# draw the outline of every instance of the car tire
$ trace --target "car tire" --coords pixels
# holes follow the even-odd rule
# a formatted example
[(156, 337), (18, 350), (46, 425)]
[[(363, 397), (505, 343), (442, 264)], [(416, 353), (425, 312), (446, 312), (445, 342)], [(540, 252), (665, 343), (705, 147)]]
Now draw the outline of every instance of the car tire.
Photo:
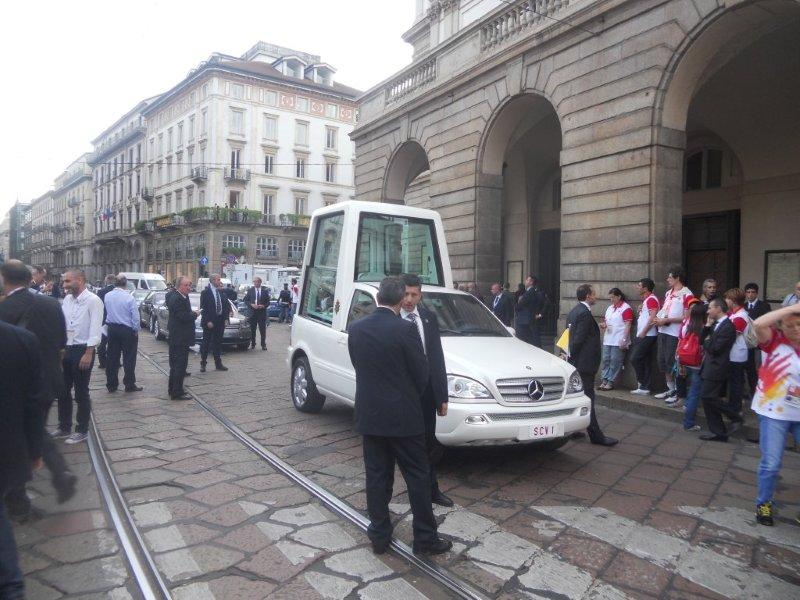
[(559, 438), (553, 439), (537, 443), (535, 445), (536, 450), (546, 452), (552, 452), (557, 450), (564, 446), (571, 438), (570, 436), (566, 436)]
[(153, 330), (153, 334), (156, 340), (164, 340), (165, 338), (164, 334), (161, 332), (159, 323), (157, 319), (154, 319)]
[(247, 344), (239, 344), (236, 346), (237, 350), (242, 351), (247, 350), (249, 346), (249, 343), (245, 343)]
[(293, 404), (298, 411), (308, 413), (317, 413), (321, 411), (325, 401), (325, 397), (319, 394), (313, 379), (308, 361), (304, 356), (296, 359), (292, 367), (291, 386), (291, 392)]

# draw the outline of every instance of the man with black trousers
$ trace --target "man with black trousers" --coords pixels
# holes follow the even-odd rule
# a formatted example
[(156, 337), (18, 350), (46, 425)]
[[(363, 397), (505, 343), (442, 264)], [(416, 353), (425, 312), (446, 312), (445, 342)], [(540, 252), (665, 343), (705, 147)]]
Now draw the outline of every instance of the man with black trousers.
[[(103, 332), (101, 335), (101, 340), (97, 350), (98, 366), (101, 370), (106, 368), (107, 352), (107, 339), (108, 341), (106, 330), (106, 313), (104, 307), (103, 322)], [(115, 276), (110, 274), (105, 276), (104, 283), (104, 287), (97, 291), (97, 295), (104, 303), (106, 294), (114, 289)]]
[(577, 288), (576, 293), (578, 304), (572, 309), (567, 318), (567, 326), (569, 330), (569, 355), (568, 360), (577, 370), (582, 380), (584, 393), (591, 400), (590, 423), (587, 432), (591, 443), (606, 446), (612, 446), (618, 443), (617, 439), (605, 436), (602, 431), (596, 418), (594, 380), (601, 361), (601, 344), (600, 329), (591, 312), (591, 307), (596, 303), (596, 294), (590, 284), (582, 284)]
[(104, 296), (104, 301), (108, 342), (107, 347), (106, 386), (109, 392), (115, 392), (118, 388), (119, 382), (118, 377), (121, 354), (124, 368), (124, 388), (126, 392), (135, 392), (142, 391), (142, 387), (136, 385), (136, 379), (135, 372), (140, 324), (140, 318), (136, 301), (127, 289), (127, 280), (125, 276), (120, 275), (115, 278), (115, 288)]
[(425, 442), (425, 429), (421, 396), (429, 384), (428, 366), (417, 327), (398, 316), (405, 294), (405, 283), (400, 277), (387, 277), (381, 281), (377, 297), (378, 307), (373, 313), (351, 324), (348, 331), (348, 350), (356, 374), (355, 423), (357, 432), (363, 436), (363, 452), (365, 465), (367, 505), (370, 522), (367, 533), (376, 554), (385, 553), (391, 541), (392, 527), (388, 505), (392, 497), (395, 461), (406, 481), (413, 517), (413, 550), (418, 553), (435, 554), (447, 552), (453, 543), (439, 537), (431, 503), (430, 471)]
[(230, 315), (231, 309), (227, 294), (224, 290), (219, 274), (212, 274), (209, 278), (209, 284), (201, 293), (201, 320), (203, 332), (203, 337), (201, 345), (201, 357), (200, 372), (206, 372), (207, 357), (210, 347), (214, 358), (216, 370), (225, 371), (229, 370), (221, 362), (221, 349), (225, 326)]
[(192, 310), (190, 301), (188, 297), (190, 282), (187, 277), (178, 277), (176, 283), (176, 290), (167, 296), (169, 343), (169, 363), (170, 367), (168, 389), (170, 400), (182, 400), (191, 398), (184, 390), (183, 384), (187, 369), (189, 348), (195, 341), (195, 321), (199, 312)]
[[(699, 436), (701, 440), (727, 442), (728, 436), (739, 429), (743, 421), (737, 410), (725, 399), (726, 385), (731, 373), (730, 351), (736, 340), (737, 332), (727, 315), (728, 306), (724, 299), (717, 297), (708, 302), (708, 321), (702, 335), (702, 342), (704, 349), (704, 356), (700, 372), (701, 382), (701, 397), (710, 433)], [(727, 416), (732, 423), (728, 430), (723, 422), (723, 414)]]
[(507, 291), (503, 289), (499, 283), (494, 283), (491, 287), (491, 292), (493, 296), (490, 307), (492, 311), (505, 326), (512, 326), (514, 321), (514, 308), (515, 302), (513, 296)]
[[(41, 410), (44, 424), (54, 400), (60, 395), (63, 384), (61, 353), (66, 343), (66, 327), (63, 313), (57, 300), (44, 295), (31, 293), (27, 290), (32, 275), (22, 261), (9, 260), (0, 267), (5, 300), (0, 303), (0, 321), (24, 328), (36, 336), (39, 345), (43, 389)], [(69, 469), (54, 440), (43, 430), (43, 445), (42, 450), (44, 462), (51, 473), (53, 486), (57, 491), (59, 503), (63, 503), (74, 495), (77, 478)], [(24, 485), (12, 489), (6, 496), (6, 502), (14, 517), (25, 519), (33, 512)]]
[(447, 376), (437, 316), (420, 304), (422, 297), (422, 282), (418, 276), (406, 273), (403, 277), (405, 285), (405, 295), (401, 309), (400, 316), (414, 325), (418, 332), (428, 363), (428, 383), (421, 397), (423, 415), (425, 426), (425, 440), (429, 461), (432, 503), (447, 507), (453, 507), (455, 503), (440, 490), (434, 464), (440, 447), (435, 435), (436, 423), (436, 415), (446, 416), (448, 406), (448, 391)]
[[(745, 293), (745, 309), (752, 322), (771, 311), (771, 305), (766, 301), (759, 299), (759, 286), (755, 283), (751, 282), (746, 284), (744, 289)], [(746, 376), (751, 398), (757, 388), (758, 375), (757, 368), (759, 362), (756, 359), (757, 348), (748, 348), (748, 356), (745, 369)]]
[(537, 347), (541, 348), (541, 336), (539, 328), (539, 322), (542, 316), (542, 312), (544, 304), (544, 299), (541, 292), (537, 287), (537, 278), (530, 274), (525, 281), (525, 291), (520, 297), (517, 304), (516, 321), (517, 337), (523, 341)]
[(245, 295), (244, 301), (253, 311), (250, 317), (251, 341), (250, 349), (254, 349), (256, 342), (256, 328), (260, 334), (262, 352), (267, 350), (266, 340), (267, 310), (270, 301), (268, 289), (262, 286), (262, 279), (256, 276), (253, 280), (254, 286), (250, 287)]
[[(24, 579), (19, 564), (14, 535), (3, 500), (10, 489), (23, 487), (31, 477), (31, 471), (42, 467), (43, 417), (41, 409), (43, 393), (42, 386), (42, 368), (37, 340), (34, 334), (21, 328), (0, 321), (0, 599), (22, 599), (25, 595)], [(24, 285), (27, 291), (28, 281)]]

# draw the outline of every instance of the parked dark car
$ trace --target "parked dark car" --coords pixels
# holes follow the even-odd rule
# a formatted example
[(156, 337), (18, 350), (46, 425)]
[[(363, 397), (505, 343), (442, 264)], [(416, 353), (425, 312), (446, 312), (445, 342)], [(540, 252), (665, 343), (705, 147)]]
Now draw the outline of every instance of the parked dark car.
[[(269, 304), (267, 308), (267, 316), (269, 320), (278, 320), (281, 312), (277, 297), (272, 296)], [(249, 319), (253, 312), (251, 307), (246, 304), (243, 300), (237, 300), (236, 305), (240, 312), (245, 318)]]
[(149, 290), (143, 301), (140, 303), (139, 308), (140, 319), (143, 327), (148, 327), (152, 333), (153, 330), (154, 320), (153, 314), (154, 307), (164, 304), (166, 295), (166, 291), (157, 291)]
[[(235, 303), (231, 302), (233, 308), (229, 322), (225, 328), (222, 342), (224, 346), (235, 346), (240, 349), (246, 349), (250, 343), (250, 329), (246, 318), (240, 313)], [(162, 303), (154, 307), (153, 314), (153, 324), (152, 333), (157, 340), (169, 339), (168, 323), (169, 313), (166, 304)], [(200, 293), (189, 293), (189, 299), (193, 310), (200, 310)], [(195, 322), (195, 341), (199, 344), (202, 340), (203, 332), (199, 315)]]

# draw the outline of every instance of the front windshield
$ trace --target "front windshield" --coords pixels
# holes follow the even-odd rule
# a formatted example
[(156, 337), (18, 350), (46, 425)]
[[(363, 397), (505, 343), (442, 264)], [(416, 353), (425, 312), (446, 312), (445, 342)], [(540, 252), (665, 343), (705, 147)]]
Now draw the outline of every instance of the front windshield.
[(132, 292), (134, 297), (138, 302), (142, 300), (147, 296), (149, 292), (146, 290), (136, 290)]
[(126, 288), (129, 292), (130, 291), (136, 290), (136, 284), (134, 281), (128, 280), (126, 284)]
[(149, 289), (154, 290), (163, 290), (167, 288), (165, 281), (158, 279), (154, 279), (146, 278), (147, 283), (149, 287)]
[(423, 306), (433, 312), (438, 319), (441, 336), (471, 336), (494, 337), (510, 337), (510, 333), (492, 314), (487, 307), (471, 295), (463, 294), (429, 292), (425, 291), (421, 302)]
[(151, 299), (153, 305), (154, 304), (160, 304), (164, 302), (165, 301), (166, 293), (160, 292), (156, 293), (154, 293)]

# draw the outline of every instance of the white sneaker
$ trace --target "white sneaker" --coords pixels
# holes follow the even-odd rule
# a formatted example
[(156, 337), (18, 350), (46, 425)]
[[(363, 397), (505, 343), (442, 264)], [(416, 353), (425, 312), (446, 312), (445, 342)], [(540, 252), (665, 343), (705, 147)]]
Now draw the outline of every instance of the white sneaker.
[(648, 395), (650, 394), (650, 390), (641, 388), (640, 388), (635, 389), (630, 391), (631, 394), (640, 395)]
[(673, 397), (677, 395), (677, 391), (675, 390), (669, 390), (669, 389), (665, 391), (654, 396), (656, 399), (660, 399), (665, 400)]
[(65, 441), (66, 444), (75, 444), (80, 443), (86, 441), (88, 437), (88, 433), (81, 433), (75, 432), (68, 437)]
[(58, 428), (50, 432), (50, 436), (55, 439), (68, 438), (71, 434), (71, 432), (67, 430), (63, 430)]

